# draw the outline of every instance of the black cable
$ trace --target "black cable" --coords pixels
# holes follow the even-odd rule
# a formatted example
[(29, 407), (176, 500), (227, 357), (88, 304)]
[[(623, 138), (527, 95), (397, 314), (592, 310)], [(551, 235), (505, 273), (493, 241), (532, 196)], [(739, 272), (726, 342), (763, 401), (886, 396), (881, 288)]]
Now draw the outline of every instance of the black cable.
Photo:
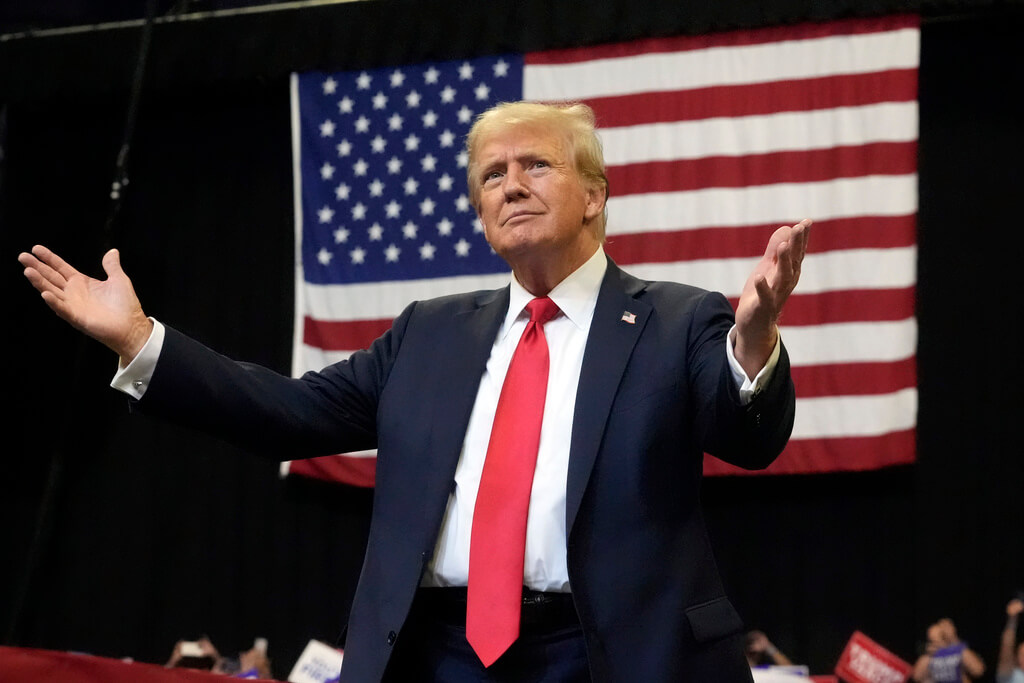
[(129, 155), (135, 127), (148, 55), (150, 50), (157, 4), (157, 0), (147, 0), (146, 14), (137, 58), (121, 145), (119, 149), (110, 191), (111, 202), (104, 230), (104, 254), (113, 244), (113, 229), (129, 180), (127, 169)]

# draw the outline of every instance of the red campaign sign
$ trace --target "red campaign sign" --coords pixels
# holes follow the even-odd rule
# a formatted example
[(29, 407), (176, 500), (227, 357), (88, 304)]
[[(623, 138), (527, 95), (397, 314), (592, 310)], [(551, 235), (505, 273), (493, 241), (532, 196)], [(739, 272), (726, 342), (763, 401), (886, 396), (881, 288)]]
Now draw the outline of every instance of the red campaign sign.
[(841, 656), (835, 670), (840, 679), (848, 683), (907, 683), (912, 672), (912, 666), (887, 650), (858, 631), (853, 634)]

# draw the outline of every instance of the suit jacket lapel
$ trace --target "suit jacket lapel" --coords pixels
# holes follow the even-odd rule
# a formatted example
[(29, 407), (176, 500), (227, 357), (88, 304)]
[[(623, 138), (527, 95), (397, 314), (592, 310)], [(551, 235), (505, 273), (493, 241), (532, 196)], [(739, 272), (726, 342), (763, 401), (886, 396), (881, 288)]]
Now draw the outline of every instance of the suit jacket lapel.
[(635, 298), (645, 287), (644, 282), (622, 272), (609, 257), (608, 268), (601, 286), (585, 350), (577, 394), (571, 441), (566, 497), (566, 534), (570, 535), (602, 438), (610, 410), (628, 361), (650, 315), (651, 307)]
[(439, 335), (437, 348), (430, 362), (434, 362), (439, 370), (438, 387), (444, 387), (442, 395), (437, 396), (432, 409), (432, 449), (442, 459), (436, 463), (437, 472), (452, 480), (463, 445), (469, 418), (477, 395), (479, 384), (492, 349), (497, 332), (507, 312), (509, 300), (509, 287), (499, 290), (481, 293), (464, 311), (454, 315), (448, 335)]

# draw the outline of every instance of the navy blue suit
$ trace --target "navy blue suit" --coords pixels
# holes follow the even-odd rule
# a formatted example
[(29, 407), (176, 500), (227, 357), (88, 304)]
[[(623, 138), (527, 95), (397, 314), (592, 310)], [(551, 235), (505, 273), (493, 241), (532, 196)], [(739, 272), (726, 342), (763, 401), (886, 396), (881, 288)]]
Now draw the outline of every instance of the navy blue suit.
[[(704, 451), (747, 469), (767, 466), (784, 447), (792, 428), (795, 398), (785, 348), (770, 383), (746, 406), (741, 405), (724, 349), (734, 313), (723, 296), (686, 285), (640, 281), (608, 261), (585, 351), (573, 424), (566, 499), (568, 569), (575, 604), (584, 632), (594, 681), (750, 681), (750, 673), (739, 645), (740, 619), (725, 596), (702, 519), (699, 496)], [(410, 305), (369, 349), (319, 372), (295, 380), (222, 357), (170, 329), (154, 377), (140, 405), (145, 408), (286, 459), (377, 447), (377, 481), (369, 543), (349, 622), (343, 681), (380, 681), (437, 538), (480, 378), (508, 306), (508, 288), (440, 298)]]

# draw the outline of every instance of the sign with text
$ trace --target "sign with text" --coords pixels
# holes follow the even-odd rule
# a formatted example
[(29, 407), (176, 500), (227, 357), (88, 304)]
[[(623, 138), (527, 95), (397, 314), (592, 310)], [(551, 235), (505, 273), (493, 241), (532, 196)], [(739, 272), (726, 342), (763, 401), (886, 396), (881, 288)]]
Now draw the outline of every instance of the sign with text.
[(842, 654), (834, 672), (846, 683), (907, 683), (912, 671), (912, 666), (863, 634), (858, 631), (853, 634)]
[(324, 643), (316, 640), (310, 640), (300, 657), (294, 666), (287, 680), (291, 683), (332, 683), (338, 681), (343, 659), (343, 652)]

